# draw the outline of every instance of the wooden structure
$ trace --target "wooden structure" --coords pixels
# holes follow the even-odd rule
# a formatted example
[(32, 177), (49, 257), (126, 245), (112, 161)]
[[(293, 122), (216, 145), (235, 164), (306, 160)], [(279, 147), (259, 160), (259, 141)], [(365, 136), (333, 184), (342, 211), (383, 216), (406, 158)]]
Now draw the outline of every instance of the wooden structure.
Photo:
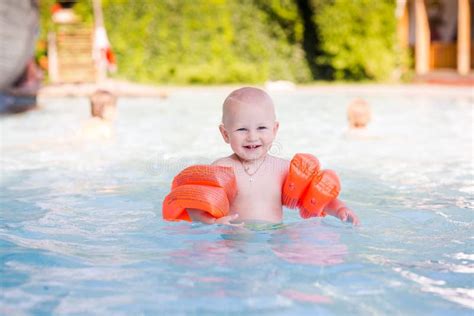
[(72, 8), (62, 8), (57, 15), (53, 14), (52, 18), (56, 25), (56, 32), (49, 33), (48, 40), (49, 68), (48, 70), (51, 81), (55, 83), (96, 82), (100, 82), (106, 79), (108, 70), (107, 51), (110, 47), (104, 25), (102, 9), (100, 0), (93, 0), (94, 26), (89, 27), (80, 22), (79, 18), (74, 12)]
[(397, 12), (398, 20), (398, 36), (401, 46), (405, 48), (409, 47), (414, 50), (415, 62), (415, 70), (418, 75), (423, 75), (437, 69), (455, 69), (461, 75), (466, 75), (471, 72), (474, 62), (474, 49), (472, 43), (474, 32), (471, 20), (474, 6), (474, 0), (397, 0), (398, 8)]
[(88, 28), (77, 24), (57, 25), (57, 32), (49, 34), (49, 70), (50, 80), (55, 83), (96, 82), (96, 75), (95, 64), (93, 58), (93, 32), (92, 28)]

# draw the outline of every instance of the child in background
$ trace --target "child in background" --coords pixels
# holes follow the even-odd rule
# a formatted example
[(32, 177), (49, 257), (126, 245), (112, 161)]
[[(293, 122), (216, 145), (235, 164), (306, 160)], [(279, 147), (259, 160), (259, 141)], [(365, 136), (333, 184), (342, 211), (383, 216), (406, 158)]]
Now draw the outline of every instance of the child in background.
[(347, 109), (348, 130), (345, 131), (344, 137), (351, 139), (364, 140), (374, 140), (378, 138), (371, 134), (367, 127), (371, 119), (371, 111), (369, 103), (363, 99), (358, 98), (353, 100), (352, 100)]
[(117, 97), (108, 91), (99, 89), (92, 94), (90, 98), (91, 114), (92, 117), (83, 125), (81, 136), (86, 139), (110, 139), (113, 133), (112, 124), (116, 117), (116, 103)]
[[(225, 142), (229, 144), (233, 152), (231, 156), (220, 158), (214, 162), (213, 166), (226, 167), (232, 171), (236, 181), (237, 194), (229, 199), (229, 213), (217, 218), (202, 209), (186, 208), (186, 219), (210, 224), (214, 223), (232, 225), (236, 220), (244, 222), (260, 221), (276, 223), (281, 222), (283, 217), (282, 189), (290, 169), (290, 161), (273, 156), (268, 153), (279, 128), (279, 124), (276, 119), (273, 101), (265, 91), (256, 88), (246, 87), (234, 91), (225, 99), (223, 106), (222, 124), (218, 127)], [(336, 198), (325, 206), (323, 213), (337, 217), (343, 221), (350, 221), (355, 225), (359, 224), (359, 220), (354, 212), (341, 201)], [(176, 208), (168, 206), (179, 204), (180, 194), (172, 192), (164, 201), (163, 214), (166, 219), (176, 220), (170, 214), (175, 212)], [(183, 201), (188, 200), (193, 193), (191, 190), (186, 193), (184, 189)], [(179, 185), (180, 180), (175, 178), (173, 186)]]
[(365, 129), (370, 121), (371, 119), (371, 112), (369, 104), (365, 100), (361, 99), (354, 99), (349, 105), (347, 109), (347, 116), (349, 124), (349, 129)]

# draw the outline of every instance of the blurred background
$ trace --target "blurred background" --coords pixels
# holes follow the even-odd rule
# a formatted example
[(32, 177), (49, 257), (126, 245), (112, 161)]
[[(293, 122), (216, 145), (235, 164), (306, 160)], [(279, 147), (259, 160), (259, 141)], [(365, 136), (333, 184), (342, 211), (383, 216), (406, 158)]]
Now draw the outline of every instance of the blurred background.
[[(305, 83), (317, 80), (362, 80), (367, 79), (382, 80), (390, 78), (397, 67), (401, 67), (405, 61), (396, 41), (396, 4), (394, 0), (348, 1), (308, 0), (304, 1), (237, 1), (233, 0), (225, 1), (152, 1), (101, 1), (106, 29), (117, 61), (117, 77), (140, 82), (187, 84), (252, 83), (260, 83), (270, 80), (288, 80), (299, 83)], [(45, 43), (50, 32), (62, 34), (90, 30), (91, 35), (94, 27), (93, 1), (59, 1), (72, 7), (75, 15), (75, 22), (67, 27), (63, 24), (54, 23), (51, 17), (51, 8), (57, 1), (41, 1), (41, 41)]]
[[(95, 48), (105, 49), (110, 71), (117, 65), (114, 77), (140, 82), (185, 84), (260, 83), (270, 80), (288, 80), (298, 83), (308, 83), (318, 80), (374, 80), (379, 81), (412, 79), (414, 70), (420, 75), (436, 69), (449, 69), (466, 75), (472, 67), (472, 6), (472, 1), (462, 0), (252, 0), (245, 1), (221, 0), (182, 1), (126, 0), (23, 0), (17, 1), (7, 0), (2, 2), (3, 11), (26, 15), (38, 9), (39, 19), (39, 35), (36, 41), (35, 61), (45, 73), (47, 82), (95, 81), (101, 78), (99, 60)], [(13, 31), (18, 32), (20, 27), (17, 22)], [(106, 34), (97, 30), (105, 26)], [(7, 14), (1, 18), (11, 22)], [(31, 36), (22, 40), (36, 40)]]
[(34, 95), (40, 84), (79, 83), (98, 83), (110, 77), (131, 82), (154, 84), (217, 84), (260, 83), (285, 80), (299, 85), (322, 81), (428, 82), (472, 85), (473, 49), (471, 43), (474, 35), (472, 15), (473, 3), (469, 0), (212, 0), (189, 1), (180, 0), (3, 0), (1, 4), (1, 87), (4, 104), (6, 95)]

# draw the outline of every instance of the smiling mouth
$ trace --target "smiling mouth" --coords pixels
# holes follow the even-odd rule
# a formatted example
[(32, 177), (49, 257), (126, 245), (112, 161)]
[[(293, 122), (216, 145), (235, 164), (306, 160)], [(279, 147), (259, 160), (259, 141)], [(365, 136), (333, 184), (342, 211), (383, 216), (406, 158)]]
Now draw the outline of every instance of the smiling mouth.
[(244, 148), (249, 149), (256, 149), (262, 146), (260, 145), (246, 145), (248, 146), (243, 146)]

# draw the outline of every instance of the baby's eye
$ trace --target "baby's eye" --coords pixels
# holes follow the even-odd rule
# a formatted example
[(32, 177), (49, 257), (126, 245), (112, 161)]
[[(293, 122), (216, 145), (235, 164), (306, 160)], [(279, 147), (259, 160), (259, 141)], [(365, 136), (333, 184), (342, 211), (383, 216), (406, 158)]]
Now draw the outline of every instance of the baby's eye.
[(264, 130), (268, 128), (265, 126), (260, 126), (259, 125), (258, 130)]
[(247, 129), (245, 128), (240, 128), (235, 131), (247, 131)]

